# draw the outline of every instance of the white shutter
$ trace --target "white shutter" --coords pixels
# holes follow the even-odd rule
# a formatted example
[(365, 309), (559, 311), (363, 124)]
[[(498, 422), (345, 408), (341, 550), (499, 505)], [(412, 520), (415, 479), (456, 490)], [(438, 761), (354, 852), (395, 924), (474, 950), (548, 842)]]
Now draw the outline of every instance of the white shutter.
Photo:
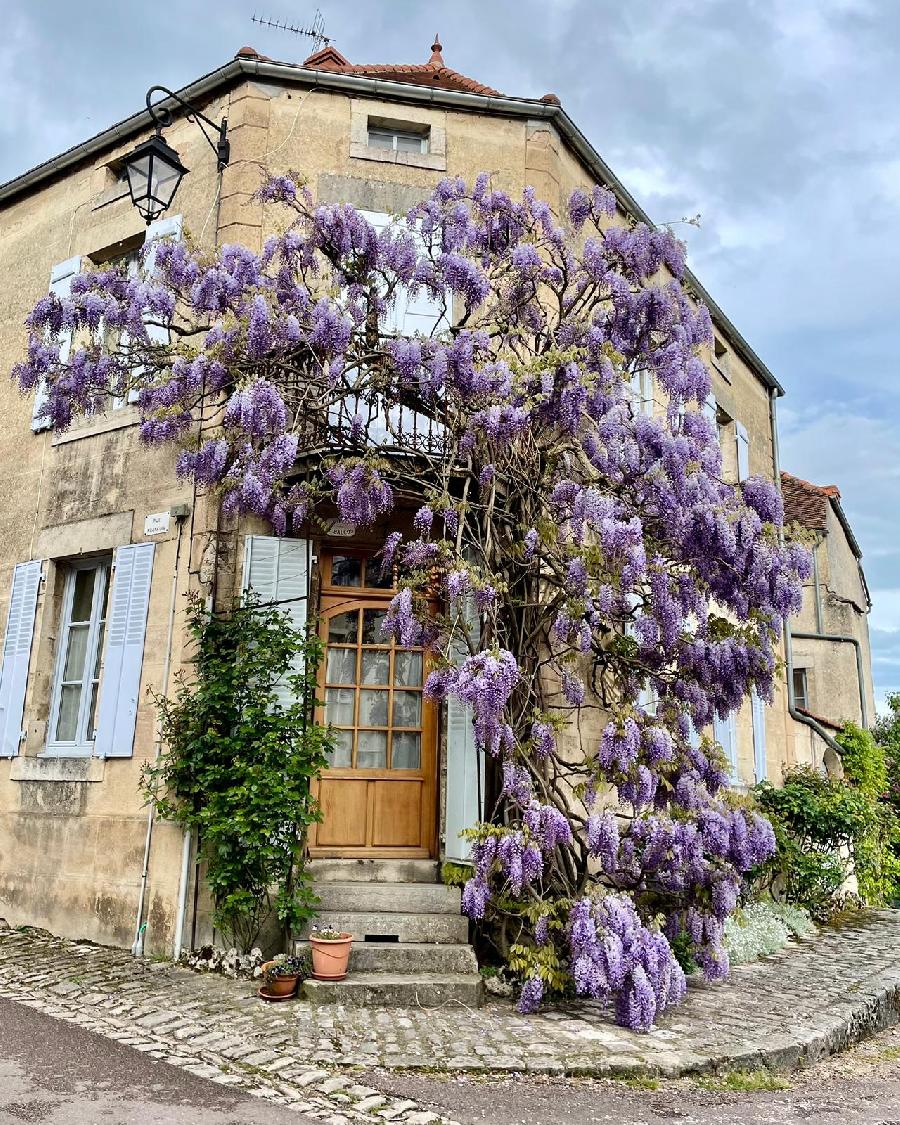
[(709, 419), (713, 426), (717, 441), (719, 440), (719, 436), (717, 416), (717, 405), (715, 395), (711, 393), (705, 397), (702, 409), (702, 413)]
[[(445, 831), (445, 858), (450, 862), (471, 863), (471, 843), (459, 835), (464, 830), (472, 828), (483, 819), (483, 808), (485, 781), (484, 755), (476, 748), (473, 725), (473, 708), (450, 695), (446, 704), (447, 728), (447, 765)], [(472, 597), (467, 597), (464, 604), (463, 615), (468, 631), (477, 629), (478, 619)], [(469, 650), (458, 640), (451, 649), (454, 663), (461, 664)]]
[[(68, 298), (71, 293), (72, 280), (81, 270), (81, 258), (76, 256), (55, 265), (51, 271), (49, 291), (62, 299)], [(35, 389), (31, 427), (34, 433), (50, 428), (50, 420), (39, 413), (48, 399), (46, 383), (42, 380)], [(60, 337), (59, 359), (63, 363), (67, 361), (71, 350), (72, 336), (71, 331), (64, 331)]]
[(23, 731), (24, 707), (38, 593), (40, 584), (42, 563), (36, 560), (18, 564), (14, 570), (0, 673), (0, 757), (15, 757), (18, 753)]
[(145, 543), (120, 547), (116, 550), (106, 629), (106, 646), (101, 673), (95, 751), (98, 757), (131, 757), (133, 748), (153, 565), (154, 543)]
[(741, 481), (745, 479), (750, 475), (749, 462), (749, 438), (748, 433), (743, 424), (738, 421), (735, 425), (738, 471), (738, 479)]
[(767, 778), (767, 756), (765, 720), (766, 720), (765, 706), (762, 699), (754, 689), (751, 695), (752, 721), (755, 770), (755, 778), (758, 783)]
[[(307, 628), (309, 584), (309, 542), (305, 539), (284, 538), (261, 536), (247, 536), (245, 542), (243, 589), (257, 595), (262, 605), (270, 605), (288, 615), (294, 628), (304, 636)], [(277, 696), (284, 706), (294, 703), (294, 697), (285, 683), (277, 688)], [(291, 671), (295, 674), (303, 673), (303, 654), (298, 654)]]
[(714, 719), (714, 738), (721, 746), (730, 764), (732, 780), (737, 780), (738, 774), (737, 740), (736, 735), (735, 713), (731, 711), (725, 719), (720, 719), (717, 715)]

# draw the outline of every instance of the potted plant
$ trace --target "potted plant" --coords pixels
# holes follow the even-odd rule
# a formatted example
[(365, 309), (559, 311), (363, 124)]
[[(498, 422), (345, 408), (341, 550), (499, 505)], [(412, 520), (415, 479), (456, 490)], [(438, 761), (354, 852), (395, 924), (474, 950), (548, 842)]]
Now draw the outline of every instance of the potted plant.
[(271, 960), (265, 963), (262, 967), (264, 985), (263, 990), (268, 997), (286, 997), (295, 995), (299, 979), (307, 974), (308, 968), (307, 957), (282, 954), (278, 954)]
[(312, 957), (312, 974), (315, 979), (336, 981), (346, 977), (353, 936), (349, 933), (328, 928), (319, 929), (315, 928), (311, 931), (309, 939)]

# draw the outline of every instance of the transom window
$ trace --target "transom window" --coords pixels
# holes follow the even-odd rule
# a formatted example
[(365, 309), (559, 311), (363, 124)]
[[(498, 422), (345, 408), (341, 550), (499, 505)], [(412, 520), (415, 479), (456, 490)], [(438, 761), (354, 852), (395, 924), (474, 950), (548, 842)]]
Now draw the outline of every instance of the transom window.
[(49, 749), (65, 749), (88, 753), (94, 740), (98, 691), (107, 611), (110, 564), (109, 558), (70, 564), (66, 571), (58, 644), (58, 650), (51, 709), (48, 745)]
[(419, 132), (395, 128), (387, 126), (374, 126), (370, 125), (368, 129), (368, 147), (410, 153), (427, 153), (429, 149), (429, 131)]

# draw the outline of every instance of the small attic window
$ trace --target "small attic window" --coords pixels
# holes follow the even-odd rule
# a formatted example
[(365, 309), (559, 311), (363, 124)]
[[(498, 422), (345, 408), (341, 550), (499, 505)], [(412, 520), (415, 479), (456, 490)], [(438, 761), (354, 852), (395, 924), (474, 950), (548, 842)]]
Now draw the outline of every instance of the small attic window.
[(369, 147), (401, 153), (429, 153), (430, 130), (427, 126), (419, 128), (407, 125), (399, 126), (389, 122), (383, 122), (369, 118), (367, 139)]

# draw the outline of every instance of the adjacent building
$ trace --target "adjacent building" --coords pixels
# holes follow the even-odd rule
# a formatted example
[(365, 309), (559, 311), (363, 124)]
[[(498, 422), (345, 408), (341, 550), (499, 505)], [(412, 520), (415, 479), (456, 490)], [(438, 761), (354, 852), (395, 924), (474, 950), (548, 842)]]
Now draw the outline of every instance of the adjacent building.
[[(160, 750), (151, 691), (165, 692), (182, 661), (184, 594), (195, 591), (223, 605), (243, 587), (288, 607), (299, 623), (314, 615), (328, 647), (321, 685), (328, 719), (339, 729), (337, 754), (319, 786), (325, 816), (310, 844), (318, 859), (405, 860), (428, 872), (439, 859), (466, 859), (459, 831), (477, 818), (480, 788), (465, 715), (442, 712), (422, 696), (423, 654), (381, 644), (378, 624), (392, 593), (368, 562), (386, 528), (366, 537), (337, 521), (302, 538), (276, 539), (262, 524), (228, 522), (212, 501), (175, 477), (173, 451), (140, 444), (136, 406), (125, 401), (58, 434), (49, 431), (8, 379), (0, 382), (0, 491), (0, 622), (6, 622), (0, 700), (0, 917), (95, 941), (167, 953), (208, 935), (203, 913), (192, 910), (190, 849), (175, 826), (151, 822), (138, 789), (142, 766)], [(23, 354), (25, 315), (48, 288), (63, 294), (83, 265), (121, 260), (133, 268), (146, 239), (187, 236), (206, 249), (238, 241), (258, 251), (267, 234), (262, 206), (253, 198), (262, 170), (300, 169), (318, 201), (353, 204), (378, 224), (422, 200), (443, 176), (491, 172), (495, 186), (516, 195), (529, 184), (559, 215), (571, 190), (603, 182), (618, 198), (618, 221), (650, 220), (551, 93), (537, 99), (508, 97), (447, 67), (437, 40), (425, 64), (354, 66), (331, 46), (298, 65), (271, 61), (244, 47), (233, 60), (179, 92), (213, 119), (228, 118), (232, 160), (220, 174), (201, 134), (173, 104), (174, 122), (165, 135), (189, 168), (170, 215), (145, 229), (123, 182), (123, 158), (152, 128), (142, 111), (0, 187), (0, 362), (7, 371)], [(806, 671), (804, 707), (793, 715), (788, 682), (779, 683), (771, 706), (756, 698), (716, 728), (739, 787), (779, 777), (785, 764), (821, 759), (823, 738), (809, 714), (857, 717), (861, 708), (849, 686), (832, 695), (817, 653), (826, 652), (840, 678), (861, 654), (866, 682), (860, 697), (872, 713), (865, 622), (866, 595), (854, 542), (835, 498), (824, 502), (818, 570), (827, 591), (811, 601), (794, 639), (795, 671)], [(687, 284), (712, 312), (716, 341), (708, 357), (714, 388), (706, 407), (718, 425), (726, 473), (736, 481), (753, 472), (778, 482), (775, 410), (780, 384), (697, 280)], [(439, 313), (424, 300), (403, 308), (396, 330), (430, 332)], [(652, 386), (634, 388), (641, 410), (662, 410)], [(809, 637), (812, 633), (857, 636), (860, 645)]]

